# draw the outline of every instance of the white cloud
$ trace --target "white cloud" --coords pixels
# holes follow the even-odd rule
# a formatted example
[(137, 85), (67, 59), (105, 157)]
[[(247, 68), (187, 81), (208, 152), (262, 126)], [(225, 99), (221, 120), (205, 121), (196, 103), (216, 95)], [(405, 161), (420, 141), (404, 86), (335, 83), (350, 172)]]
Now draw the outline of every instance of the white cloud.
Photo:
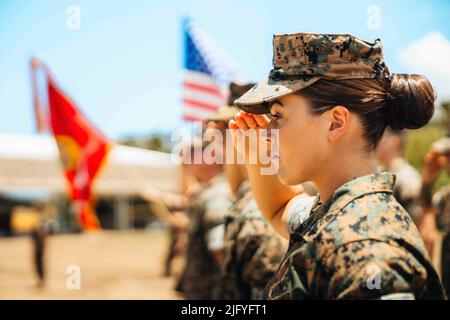
[(399, 63), (406, 72), (410, 73), (423, 74), (430, 80), (437, 92), (438, 100), (446, 99), (450, 99), (450, 42), (441, 32), (431, 32), (420, 39), (410, 43), (403, 49), (399, 51), (398, 55)]

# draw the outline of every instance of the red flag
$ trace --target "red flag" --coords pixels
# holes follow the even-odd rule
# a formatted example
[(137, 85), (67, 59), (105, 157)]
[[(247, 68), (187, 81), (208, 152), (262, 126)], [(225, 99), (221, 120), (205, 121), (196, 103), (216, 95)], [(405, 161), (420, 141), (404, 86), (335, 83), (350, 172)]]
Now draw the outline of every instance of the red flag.
[(71, 197), (74, 202), (78, 218), (84, 229), (93, 230), (98, 229), (100, 225), (92, 205), (91, 187), (94, 180), (106, 158), (112, 144), (99, 131), (94, 128), (81, 113), (76, 106), (56, 85), (48, 74), (48, 99), (51, 129), (58, 146), (60, 152), (60, 156), (64, 169), (65, 175), (69, 183)]

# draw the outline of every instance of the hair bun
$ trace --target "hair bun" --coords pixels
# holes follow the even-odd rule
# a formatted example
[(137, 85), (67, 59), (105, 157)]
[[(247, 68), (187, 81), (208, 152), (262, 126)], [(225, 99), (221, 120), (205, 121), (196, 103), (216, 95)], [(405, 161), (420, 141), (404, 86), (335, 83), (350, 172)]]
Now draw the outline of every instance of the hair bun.
[(434, 103), (436, 96), (433, 87), (425, 76), (413, 74), (392, 74), (388, 90), (391, 97), (387, 102), (387, 125), (396, 130), (405, 129), (416, 129), (425, 126), (433, 116), (434, 112)]

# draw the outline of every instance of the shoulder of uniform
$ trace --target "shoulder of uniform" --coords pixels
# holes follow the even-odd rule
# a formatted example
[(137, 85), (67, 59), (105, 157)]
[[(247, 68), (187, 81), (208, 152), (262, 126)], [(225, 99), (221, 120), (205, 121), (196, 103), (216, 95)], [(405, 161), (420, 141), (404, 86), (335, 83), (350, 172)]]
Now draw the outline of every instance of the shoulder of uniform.
[(350, 242), (341, 246), (322, 260), (323, 265), (326, 267), (326, 273), (329, 274), (329, 289), (334, 292), (333, 295), (339, 298), (350, 298), (364, 297), (375, 298), (395, 292), (421, 292), (427, 281), (428, 274), (427, 269), (416, 256), (404, 248), (385, 242), (378, 241), (370, 239), (365, 240)]
[[(347, 205), (334, 214), (326, 213), (323, 221), (319, 221), (319, 226), (313, 228), (305, 237), (307, 241), (314, 242), (318, 250), (320, 255), (326, 255), (337, 248), (356, 241), (373, 240), (387, 243), (393, 241), (399, 243), (407, 243), (415, 247), (424, 252), (423, 242), (411, 218), (408, 214), (395, 199), (391, 194), (375, 193), (373, 194), (368, 194), (363, 197), (354, 199)], [(331, 214), (327, 221), (327, 214)]]

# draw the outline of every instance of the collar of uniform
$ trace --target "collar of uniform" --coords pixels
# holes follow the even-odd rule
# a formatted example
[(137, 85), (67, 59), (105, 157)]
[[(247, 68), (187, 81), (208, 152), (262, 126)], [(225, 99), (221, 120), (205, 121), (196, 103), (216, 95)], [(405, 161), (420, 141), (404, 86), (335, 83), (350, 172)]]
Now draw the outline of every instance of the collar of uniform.
[[(348, 204), (352, 201), (365, 195), (373, 193), (392, 193), (395, 182), (395, 175), (387, 172), (383, 172), (359, 177), (353, 179), (347, 182), (337, 189), (330, 198), (329, 200), (324, 203), (318, 203), (316, 207), (313, 210), (311, 219), (306, 227), (301, 233), (302, 237), (306, 232), (307, 234), (306, 238), (316, 233), (322, 224), (326, 224), (332, 217), (338, 213)], [(321, 219), (324, 215), (326, 219)]]
[(354, 199), (367, 194), (383, 192), (392, 193), (395, 182), (395, 175), (387, 172), (382, 172), (359, 177), (353, 179), (340, 186), (323, 206), (328, 211), (337, 207), (340, 209)]

